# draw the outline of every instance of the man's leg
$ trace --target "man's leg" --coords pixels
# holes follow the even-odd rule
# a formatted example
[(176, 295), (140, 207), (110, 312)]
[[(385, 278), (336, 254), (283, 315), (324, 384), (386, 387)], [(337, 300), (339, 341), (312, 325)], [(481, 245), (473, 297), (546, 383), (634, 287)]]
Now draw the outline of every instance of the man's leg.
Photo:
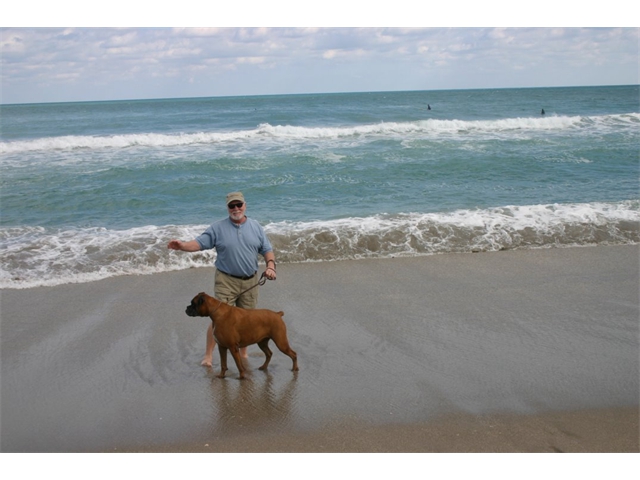
[(209, 321), (209, 324), (206, 335), (206, 349), (204, 357), (201, 363), (202, 366), (212, 367), (212, 359), (213, 351), (216, 345), (215, 340), (213, 337), (213, 323)]
[[(216, 270), (214, 284), (215, 297), (222, 302), (233, 305), (230, 301), (234, 298), (233, 290), (234, 286), (230, 282), (231, 278)], [(201, 365), (211, 367), (213, 353), (216, 343), (213, 334), (213, 322), (209, 322), (206, 334), (206, 350)]]
[[(259, 287), (255, 287), (244, 293), (236, 299), (236, 306), (245, 309), (255, 309), (257, 305), (258, 297), (258, 293)], [(255, 279), (251, 279), (251, 280), (244, 282), (243, 291), (255, 285)], [(248, 358), (247, 349), (246, 347), (240, 349), (240, 354), (242, 358)]]

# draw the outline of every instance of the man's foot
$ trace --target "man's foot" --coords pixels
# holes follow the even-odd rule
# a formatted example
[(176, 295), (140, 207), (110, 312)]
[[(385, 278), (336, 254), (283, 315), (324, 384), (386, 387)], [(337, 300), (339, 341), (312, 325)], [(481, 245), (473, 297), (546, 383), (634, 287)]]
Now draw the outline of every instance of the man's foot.
[(212, 358), (210, 357), (204, 357), (204, 358), (201, 363), (201, 366), (210, 367), (212, 367)]

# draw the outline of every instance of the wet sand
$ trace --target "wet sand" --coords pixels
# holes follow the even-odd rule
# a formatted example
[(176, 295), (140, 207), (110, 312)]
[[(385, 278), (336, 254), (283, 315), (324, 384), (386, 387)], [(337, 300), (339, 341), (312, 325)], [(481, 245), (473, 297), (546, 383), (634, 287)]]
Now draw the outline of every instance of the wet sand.
[(291, 373), (291, 360), (275, 349), (268, 373), (256, 370), (264, 358), (256, 346), (249, 347), (248, 379), (240, 382), (233, 362), (225, 380), (215, 378), (220, 362), (216, 352), (213, 370), (200, 367), (207, 319), (186, 317), (183, 309), (200, 290), (212, 293), (213, 269), (199, 269), (146, 276), (121, 277), (91, 283), (1, 292), (0, 445), (2, 452), (634, 452), (639, 452), (638, 406), (639, 402), (639, 246), (613, 246), (430, 256), (431, 257), (278, 265), (278, 280), (261, 287), (260, 307), (284, 311), (292, 346), (299, 354), (300, 372)]

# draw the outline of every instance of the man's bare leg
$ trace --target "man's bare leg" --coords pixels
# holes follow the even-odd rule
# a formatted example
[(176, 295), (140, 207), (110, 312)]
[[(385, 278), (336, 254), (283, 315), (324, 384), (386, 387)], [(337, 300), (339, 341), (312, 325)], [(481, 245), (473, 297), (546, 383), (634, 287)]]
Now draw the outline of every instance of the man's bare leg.
[(216, 345), (215, 341), (213, 337), (213, 324), (214, 323), (210, 322), (207, 330), (206, 337), (206, 348), (205, 355), (201, 363), (202, 366), (212, 367), (212, 359), (213, 351)]

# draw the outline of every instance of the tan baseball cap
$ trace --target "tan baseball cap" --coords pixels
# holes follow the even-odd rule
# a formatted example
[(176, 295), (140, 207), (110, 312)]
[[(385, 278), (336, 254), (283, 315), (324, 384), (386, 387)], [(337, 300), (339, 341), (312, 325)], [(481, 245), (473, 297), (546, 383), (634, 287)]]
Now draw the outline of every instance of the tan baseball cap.
[(244, 195), (240, 192), (232, 192), (227, 195), (226, 200), (226, 204), (228, 205), (233, 201), (239, 201), (245, 203)]

